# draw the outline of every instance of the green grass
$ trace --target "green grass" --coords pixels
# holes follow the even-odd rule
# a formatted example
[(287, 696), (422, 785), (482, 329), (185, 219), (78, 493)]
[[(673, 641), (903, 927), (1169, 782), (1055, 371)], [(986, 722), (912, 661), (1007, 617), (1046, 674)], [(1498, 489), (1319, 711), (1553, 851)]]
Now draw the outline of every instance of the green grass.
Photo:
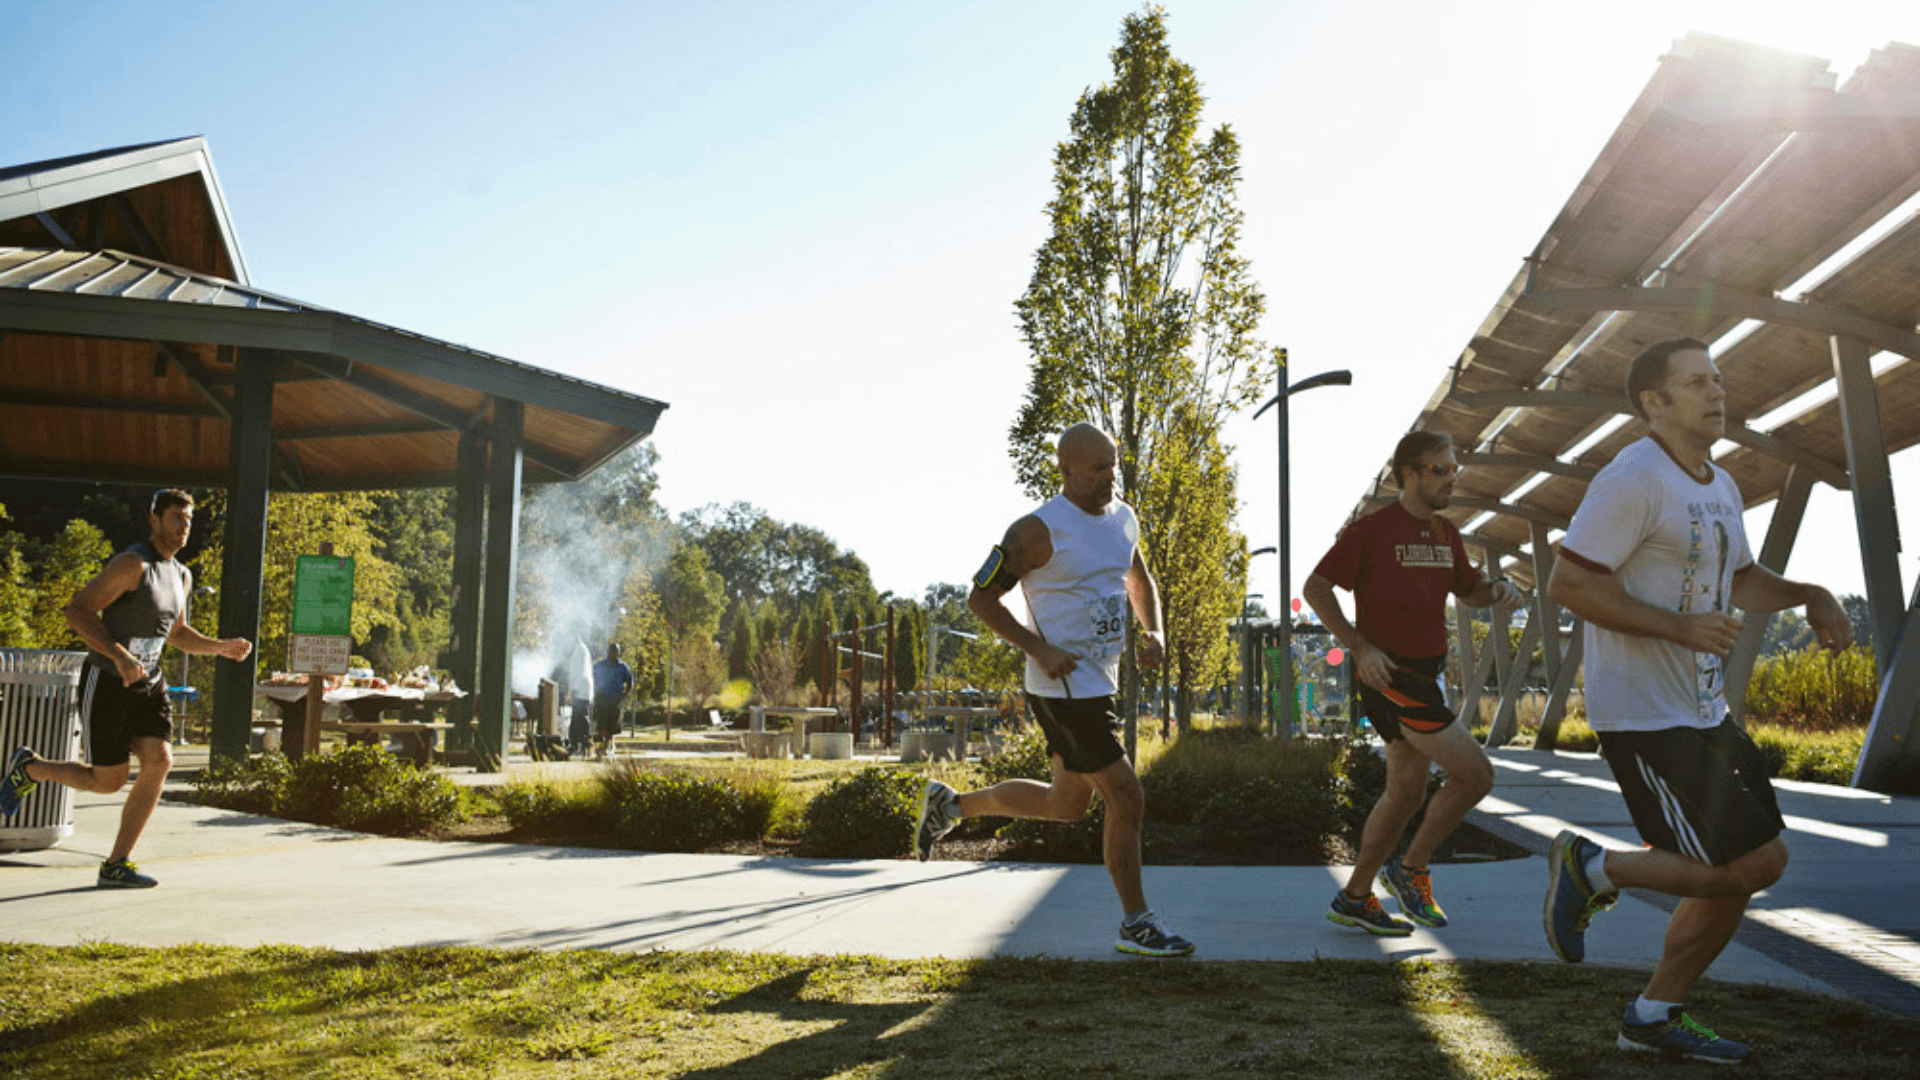
[[(745, 1080), (815, 1077), (984, 1078), (1270, 1076), (1433, 1078), (1642, 1078), (1699, 1074), (1699, 1068), (1630, 1059), (1611, 1047), (1616, 1015), (1644, 977), (1641, 973), (1543, 964), (1092, 962), (1034, 959), (900, 961), (707, 953), (504, 952), (474, 949), (406, 949), (363, 954), (297, 949), (0, 946), (0, 1057), (10, 1078), (184, 1078), (722, 1077)], [(1920, 1023), (1850, 1003), (1762, 987), (1703, 984), (1689, 1005), (1709, 1025), (1755, 1044), (1748, 1073), (1800, 1077), (1896, 1076), (1920, 1066)]]

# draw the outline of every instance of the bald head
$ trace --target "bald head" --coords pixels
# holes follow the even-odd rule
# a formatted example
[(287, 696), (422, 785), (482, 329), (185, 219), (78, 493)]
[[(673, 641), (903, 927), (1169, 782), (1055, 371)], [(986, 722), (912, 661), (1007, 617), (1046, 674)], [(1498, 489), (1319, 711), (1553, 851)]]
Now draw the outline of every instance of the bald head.
[(1066, 429), (1058, 440), (1058, 464), (1062, 479), (1062, 490), (1069, 500), (1091, 513), (1101, 513), (1113, 499), (1115, 474), (1118, 462), (1118, 450), (1116, 442), (1100, 428), (1090, 423), (1081, 423)]
[(1070, 427), (1063, 432), (1058, 441), (1058, 456), (1063, 464), (1070, 455), (1080, 455), (1090, 450), (1117, 449), (1116, 444), (1102, 429), (1092, 423), (1080, 423)]

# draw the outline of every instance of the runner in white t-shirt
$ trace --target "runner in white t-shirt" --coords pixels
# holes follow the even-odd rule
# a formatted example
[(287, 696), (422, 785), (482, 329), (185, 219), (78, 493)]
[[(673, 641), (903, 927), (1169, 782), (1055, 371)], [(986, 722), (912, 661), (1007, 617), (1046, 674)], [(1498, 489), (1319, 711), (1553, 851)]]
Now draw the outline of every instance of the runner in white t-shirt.
[[(1157, 667), (1164, 651), (1157, 586), (1138, 547), (1138, 525), (1132, 508), (1113, 496), (1119, 448), (1105, 432), (1087, 423), (1063, 431), (1057, 446), (1062, 493), (1013, 524), (974, 579), (967, 606), (991, 631), (1026, 654), (1027, 703), (1046, 738), (1051, 764), (1051, 783), (1016, 778), (964, 794), (937, 780), (925, 784), (914, 846), (920, 860), (929, 859), (934, 843), (965, 818), (988, 816), (1075, 821), (1084, 815), (1096, 790), (1105, 802), (1102, 854), (1125, 914), (1115, 948), (1148, 956), (1184, 956), (1195, 949), (1147, 907), (1141, 880), (1140, 836), (1145, 804), (1142, 786), (1117, 736), (1121, 722), (1113, 701), (1129, 611), (1145, 626), (1137, 641), (1141, 663)], [(1021, 589), (1031, 620), (1024, 624), (1001, 600), (1015, 585)]]
[(1850, 623), (1832, 594), (1819, 586), (1789, 581), (1754, 562), (1742, 525), (1743, 499), (1731, 478), (1708, 459), (1725, 428), (1724, 390), (1705, 343), (1685, 337), (1652, 345), (1634, 360), (1627, 379), (1627, 398), (1651, 429), (1648, 437), (1626, 447), (1594, 478), (1564, 537), (1550, 583), (1551, 598), (1585, 619), (1586, 712), (1647, 849), (1610, 850), (1567, 830), (1552, 843), (1544, 921), (1550, 946), (1565, 961), (1584, 959), (1584, 932), (1592, 916), (1612, 905), (1619, 888), (1638, 887), (1681, 897), (1669, 924), (1661, 959), (1641, 997), (1626, 1009), (1616, 1040), (1619, 1047), (1725, 1063), (1744, 1060), (1749, 1048), (1696, 1024), (1681, 1008), (1690, 989), (1736, 932), (1750, 897), (1780, 879), (1789, 859), (1766, 763), (1747, 735), (1727, 717), (1722, 667), (1742, 624), (1736, 611), (1766, 613), (1802, 605), (1822, 645), (1837, 651), (1851, 644)]

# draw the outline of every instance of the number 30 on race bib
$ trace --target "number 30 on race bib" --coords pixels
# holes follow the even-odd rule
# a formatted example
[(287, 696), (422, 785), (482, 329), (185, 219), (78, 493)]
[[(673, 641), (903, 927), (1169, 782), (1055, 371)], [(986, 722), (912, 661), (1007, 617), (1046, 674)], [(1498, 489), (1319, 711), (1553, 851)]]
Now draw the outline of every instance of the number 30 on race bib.
[(1092, 641), (1103, 647), (1103, 651), (1117, 654), (1123, 646), (1126, 625), (1127, 607), (1124, 595), (1111, 595), (1091, 601), (1088, 606), (1088, 616), (1090, 620), (1089, 633)]

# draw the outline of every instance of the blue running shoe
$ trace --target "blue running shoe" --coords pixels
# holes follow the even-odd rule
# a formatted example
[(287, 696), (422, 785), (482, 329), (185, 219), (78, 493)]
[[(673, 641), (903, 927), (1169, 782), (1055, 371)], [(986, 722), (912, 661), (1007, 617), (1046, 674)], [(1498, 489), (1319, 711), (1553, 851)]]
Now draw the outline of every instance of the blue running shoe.
[(1666, 1020), (1648, 1024), (1636, 1023), (1634, 1006), (1630, 1003), (1622, 1020), (1616, 1042), (1619, 1048), (1630, 1051), (1656, 1053), (1668, 1056), (1720, 1064), (1738, 1064), (1749, 1056), (1750, 1049), (1746, 1044), (1717, 1036), (1713, 1031), (1696, 1022), (1677, 1005), (1672, 1007)]
[(1377, 936), (1403, 937), (1413, 934), (1414, 928), (1412, 924), (1389, 915), (1371, 892), (1362, 900), (1356, 901), (1347, 896), (1343, 889), (1336, 893), (1326, 917), (1337, 924), (1358, 928)]
[(1156, 957), (1190, 956), (1194, 951), (1193, 944), (1172, 931), (1153, 911), (1146, 911), (1135, 919), (1123, 921), (1115, 945), (1117, 951)]
[(36, 760), (38, 755), (30, 748), (23, 746), (17, 749), (8, 762), (4, 776), (0, 776), (0, 818), (10, 817), (17, 813), (24, 800), (38, 785), (27, 775), (26, 766)]
[(158, 885), (157, 879), (140, 873), (136, 865), (130, 861), (123, 859), (104, 861), (100, 868), (96, 885), (101, 888), (151, 888)]
[(1617, 890), (1595, 890), (1584, 871), (1586, 863), (1602, 850), (1599, 845), (1569, 830), (1563, 830), (1553, 839), (1548, 858), (1550, 879), (1544, 903), (1543, 922), (1549, 944), (1556, 956), (1570, 964), (1584, 960), (1584, 935), (1594, 915), (1612, 907), (1617, 899)]

